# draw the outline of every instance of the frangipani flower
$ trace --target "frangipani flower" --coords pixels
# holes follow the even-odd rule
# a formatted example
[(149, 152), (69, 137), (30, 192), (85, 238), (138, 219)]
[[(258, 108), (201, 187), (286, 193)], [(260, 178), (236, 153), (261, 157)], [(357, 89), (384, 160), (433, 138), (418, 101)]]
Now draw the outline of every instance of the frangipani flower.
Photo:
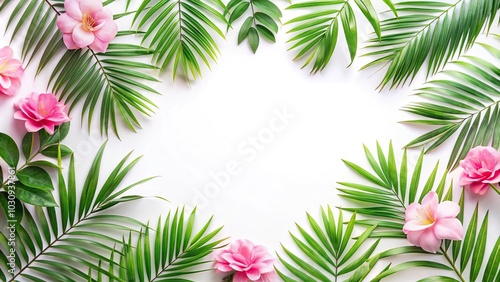
[(61, 14), (57, 19), (57, 26), (63, 33), (63, 41), (68, 49), (76, 49), (88, 47), (97, 52), (105, 52), (109, 44), (116, 36), (118, 28), (113, 19), (113, 15), (109, 10), (104, 8), (100, 0), (66, 0), (64, 3), (66, 13)]
[(13, 96), (21, 86), (21, 78), (24, 74), (24, 70), (22, 67), (22, 63), (18, 60), (13, 58), (13, 51), (8, 45), (0, 49), (0, 93), (11, 96)]
[(30, 97), (21, 99), (15, 106), (17, 110), (14, 114), (14, 118), (16, 119), (25, 121), (25, 126), (28, 132), (37, 132), (43, 128), (50, 134), (54, 134), (54, 127), (70, 120), (66, 113), (64, 112), (65, 106), (64, 104), (59, 102), (53, 94), (47, 93), (40, 94), (32, 92)]
[(460, 185), (469, 187), (472, 192), (480, 195), (484, 195), (487, 192), (490, 185), (500, 182), (500, 152), (491, 147), (478, 146), (470, 150), (466, 156), (465, 159), (460, 161), (460, 165), (463, 169), (462, 174), (461, 172), (459, 183)]
[(445, 201), (439, 204), (437, 194), (431, 190), (423, 199), (421, 204), (417, 203), (413, 203), (409, 205), (406, 211), (406, 222), (403, 229), (410, 243), (420, 247), (424, 250), (431, 253), (436, 253), (440, 247), (442, 239), (459, 240), (463, 239), (463, 228), (461, 223), (456, 217), (460, 210), (459, 204), (449, 201)]
[(266, 248), (260, 245), (255, 246), (250, 240), (237, 240), (230, 244), (229, 249), (218, 250), (214, 252), (216, 261), (215, 267), (218, 271), (225, 272), (229, 272), (236, 271), (232, 282), (246, 282), (250, 281), (267, 282), (275, 281), (275, 274), (273, 265), (274, 259), (269, 253)]

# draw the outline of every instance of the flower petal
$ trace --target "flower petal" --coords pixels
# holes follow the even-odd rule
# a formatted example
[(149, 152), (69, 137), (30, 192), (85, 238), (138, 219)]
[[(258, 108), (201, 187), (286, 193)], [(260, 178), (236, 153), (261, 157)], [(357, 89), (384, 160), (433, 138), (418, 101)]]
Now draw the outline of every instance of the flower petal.
[(418, 213), (418, 209), (422, 207), (421, 206), (419, 203), (411, 203), (407, 208), (405, 214), (406, 221), (413, 220), (417, 218)]
[(470, 190), (474, 193), (479, 195), (483, 195), (488, 191), (489, 187), (490, 187), (488, 183), (471, 183), (469, 186)]
[(81, 21), (78, 21), (71, 17), (66, 13), (62, 14), (57, 18), (56, 23), (61, 32), (66, 33), (72, 33), (74, 29)]
[(91, 49), (97, 53), (104, 53), (107, 49), (109, 44), (108, 43), (108, 42), (103, 41), (96, 37), (94, 41), (89, 46)]
[[(80, 0), (65, 0), (64, 3), (65, 10), (69, 17), (73, 18), (73, 19), (81, 21), (81, 20), (83, 17), (82, 10), (81, 12), (80, 5)], [(88, 0), (84, 0), (86, 1)]]
[(419, 238), (419, 246), (424, 250), (431, 253), (436, 253), (439, 249), (441, 242), (441, 240), (435, 236), (435, 235), (433, 231), (434, 230), (428, 229), (421, 234)]
[(118, 28), (117, 24), (113, 21), (106, 21), (101, 28), (94, 32), (95, 36), (103, 41), (110, 43), (116, 36), (117, 34)]
[(96, 11), (100, 10), (103, 8), (102, 1), (100, 0), (83, 0), (85, 1), (81, 1), (80, 6), (81, 11), (85, 14), (89, 14), (89, 15), (95, 12)]
[(5, 88), (3, 89), (7, 89), (11, 87), (12, 83), (10, 78), (6, 76), (0, 75), (0, 87)]
[(439, 239), (460, 240), (462, 239), (464, 234), (463, 227), (459, 220), (455, 218), (449, 219), (450, 218), (445, 218), (437, 221), (434, 227), (434, 232), (435, 236)]
[(413, 231), (418, 231), (426, 229), (432, 226), (435, 223), (426, 224), (422, 224), (422, 222), (418, 220), (409, 220), (411, 221), (407, 221), (403, 227), (403, 230), (405, 233)]
[(261, 275), (259, 269), (253, 267), (253, 268), (250, 269), (246, 271), (246, 275), (250, 280), (255, 281), (259, 279)]
[(72, 34), (63, 34), (63, 40), (66, 47), (70, 50), (80, 49), (81, 48), (77, 45), (76, 44), (73, 39)]
[(13, 57), (13, 51), (11, 47), (7, 46), (0, 48), (0, 59), (9, 59)]
[(93, 42), (95, 38), (93, 33), (84, 29), (83, 24), (78, 24), (75, 28), (72, 35), (72, 38), (76, 45), (81, 48), (87, 47), (89, 45)]
[(457, 203), (450, 201), (444, 201), (438, 205), (437, 213), (436, 216), (436, 220), (440, 219), (441, 218), (453, 218), (457, 216), (460, 211), (460, 207)]
[(423, 198), (422, 203), (422, 208), (423, 208), (427, 211), (434, 217), (435, 213), (436, 214), (438, 207), (438, 198), (437, 194), (433, 191), (431, 191)]
[(234, 276), (233, 275), (233, 280), (231, 281), (236, 282), (248, 282), (248, 278), (244, 272), (236, 272)]

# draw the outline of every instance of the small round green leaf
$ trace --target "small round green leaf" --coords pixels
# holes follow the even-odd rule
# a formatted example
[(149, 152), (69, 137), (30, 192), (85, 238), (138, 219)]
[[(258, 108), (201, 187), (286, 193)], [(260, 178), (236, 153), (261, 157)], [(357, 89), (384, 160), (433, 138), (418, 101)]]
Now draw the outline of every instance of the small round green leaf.
[(16, 196), (20, 201), (37, 206), (50, 207), (57, 207), (57, 204), (51, 192), (49, 191), (31, 188), (24, 185), (21, 183), (17, 182), (15, 183), (16, 189)]
[(26, 186), (32, 188), (44, 190), (55, 190), (50, 177), (48, 173), (40, 167), (28, 166), (17, 172), (17, 176), (20, 182)]
[(16, 168), (19, 161), (19, 151), (17, 146), (13, 139), (9, 136), (3, 133), (0, 133), (0, 157), (12, 168)]
[(28, 159), (33, 151), (34, 141), (34, 134), (31, 132), (29, 132), (24, 135), (22, 142), (22, 151), (25, 158)]
[[(41, 154), (48, 157), (57, 158), (58, 156), (58, 145), (51, 145), (42, 151)], [(71, 149), (65, 145), (60, 144), (61, 152), (61, 156), (64, 157), (71, 155), (73, 153)]]

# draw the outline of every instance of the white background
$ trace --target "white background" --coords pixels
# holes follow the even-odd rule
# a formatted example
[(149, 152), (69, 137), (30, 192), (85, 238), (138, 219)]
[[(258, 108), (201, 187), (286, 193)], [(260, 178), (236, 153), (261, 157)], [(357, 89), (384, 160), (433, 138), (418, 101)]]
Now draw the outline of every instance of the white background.
[[(411, 86), (379, 92), (375, 89), (385, 72), (374, 69), (358, 71), (370, 58), (358, 57), (348, 69), (349, 57), (342, 32), (330, 65), (321, 73), (312, 76), (307, 69), (300, 70), (301, 63), (292, 61), (295, 53), (285, 51), (291, 46), (284, 42), (291, 37), (285, 33), (288, 27), (280, 29), (276, 44), (270, 44), (262, 40), (257, 53), (253, 55), (246, 41), (239, 46), (235, 43), (241, 20), (227, 35), (226, 40), (217, 38), (221, 52), (218, 62), (213, 64), (211, 71), (204, 67), (203, 78), (188, 85), (179, 77), (173, 82), (169, 71), (161, 74), (162, 84), (152, 84), (163, 96), (148, 96), (157, 103), (158, 109), (151, 118), (140, 118), (143, 128), (136, 134), (120, 125), (121, 141), (111, 135), (105, 153), (103, 170), (109, 172), (122, 156), (133, 150), (133, 156), (143, 155), (142, 159), (126, 179), (128, 184), (150, 176), (161, 176), (136, 188), (132, 194), (162, 196), (172, 203), (167, 203), (150, 197), (134, 204), (123, 206), (119, 211), (146, 221), (155, 222), (159, 214), (165, 215), (170, 208), (184, 205), (190, 208), (198, 204), (198, 219), (201, 224), (214, 214), (214, 227), (224, 225), (220, 238), (231, 236), (230, 240), (246, 238), (265, 246), (272, 252), (280, 250), (280, 242), (293, 249), (288, 230), (295, 232), (295, 222), (306, 226), (306, 211), (318, 218), (320, 206), (354, 206), (337, 198), (337, 181), (357, 182), (362, 181), (343, 164), (342, 159), (349, 160), (366, 167), (362, 144), (374, 150), (376, 140), (386, 150), (391, 139), (399, 158), (402, 154), (401, 147), (427, 130), (397, 122), (415, 117), (399, 110), (413, 100), (411, 91), (423, 83), (425, 77), (421, 73)], [(107, 137), (100, 137), (96, 121), (88, 134), (85, 123), (81, 128), (80, 107), (72, 111), (72, 128), (65, 142), (75, 151), (80, 179), (85, 175), (98, 148)], [(46, 71), (34, 79), (35, 65), (27, 67), (22, 88), (16, 97), (0, 96), (0, 131), (10, 134), (20, 141), (25, 131), (22, 122), (13, 120), (13, 103), (33, 91), (45, 92), (50, 72)], [(491, 191), (481, 199), (480, 214), (490, 209), (490, 249), (500, 229), (498, 220), (500, 196)], [(432, 169), (436, 161), (440, 160), (442, 173), (453, 144), (449, 142), (425, 157), (425, 173)], [(239, 163), (238, 174), (230, 177), (229, 184), (217, 190), (212, 189), (215, 182), (211, 174), (221, 174), (229, 163)], [(276, 112), (285, 110), (294, 117), (277, 132), (268, 131), (276, 116)], [(368, 38), (371, 28), (361, 15), (357, 13), (360, 42)], [(261, 147), (251, 159), (249, 140), (260, 135)], [(197, 277), (195, 281), (220, 281), (223, 275), (205, 273)], [(409, 153), (410, 166), (415, 163), (420, 149), (411, 149)], [(386, 281), (408, 281), (408, 272), (394, 276)], [(11, 45), (16, 55), (20, 54), (22, 41), (17, 39)], [(414, 270), (415, 279), (437, 273)], [(0, 46), (9, 45), (9, 31), (0, 41)], [(119, 21), (121, 28), (127, 28), (129, 17)], [(468, 195), (468, 208), (478, 200)], [(290, 19), (290, 12), (284, 11), (283, 23)], [(0, 18), (0, 30), (4, 28), (7, 17)], [(113, 6), (113, 11), (123, 11), (121, 4)], [(278, 1), (278, 6), (287, 7), (285, 1)], [(381, 244), (378, 250), (381, 251), (390, 244)], [(455, 182), (456, 194), (462, 189)], [(385, 6), (377, 6), (378, 11), (386, 10)], [(385, 261), (379, 264), (379, 269), (389, 262)], [(453, 174), (457, 178), (459, 170)]]

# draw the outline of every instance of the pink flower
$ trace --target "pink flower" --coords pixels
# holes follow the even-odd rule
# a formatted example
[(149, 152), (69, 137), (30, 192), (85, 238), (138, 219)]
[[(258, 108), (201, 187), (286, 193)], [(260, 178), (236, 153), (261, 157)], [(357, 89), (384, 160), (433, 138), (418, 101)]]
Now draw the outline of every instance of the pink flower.
[(8, 46), (7, 46), (0, 49), (0, 93), (11, 96), (15, 94), (22, 84), (20, 78), (24, 75), (24, 70), (22, 67), (22, 63), (18, 60), (13, 58), (13, 50)]
[(88, 47), (97, 52), (105, 52), (110, 41), (114, 39), (117, 33), (118, 28), (113, 19), (113, 15), (109, 10), (104, 8), (100, 0), (65, 0), (64, 5), (66, 12), (60, 15), (57, 20), (57, 26), (63, 33), (63, 40), (68, 49), (76, 49)]
[(478, 146), (470, 150), (466, 156), (465, 159), (460, 161), (460, 165), (463, 169), (463, 170), (460, 176), (459, 184), (462, 186), (468, 186), (472, 192), (483, 196), (487, 191), (491, 184), (500, 182), (500, 153), (491, 147)]
[(231, 243), (229, 249), (218, 250), (214, 252), (216, 261), (215, 266), (216, 269), (222, 272), (227, 272), (236, 271), (232, 282), (246, 282), (250, 281), (269, 282), (274, 281), (275, 277), (274, 266), (273, 268), (274, 259), (263, 246), (259, 245), (255, 246), (250, 240), (238, 240)]
[(459, 240), (463, 239), (463, 228), (461, 223), (456, 217), (460, 210), (459, 205), (448, 200), (438, 204), (438, 197), (436, 193), (431, 191), (422, 199), (422, 204), (414, 203), (410, 204), (406, 210), (406, 222), (403, 229), (410, 243), (420, 247), (427, 252), (436, 253), (440, 246), (442, 239)]
[(28, 132), (36, 132), (43, 128), (50, 134), (54, 134), (54, 127), (70, 120), (66, 113), (64, 111), (65, 105), (57, 101), (56, 97), (52, 94), (48, 93), (41, 94), (32, 92), (30, 97), (21, 99), (15, 106), (17, 110), (14, 114), (15, 119), (26, 121), (25, 125)]

